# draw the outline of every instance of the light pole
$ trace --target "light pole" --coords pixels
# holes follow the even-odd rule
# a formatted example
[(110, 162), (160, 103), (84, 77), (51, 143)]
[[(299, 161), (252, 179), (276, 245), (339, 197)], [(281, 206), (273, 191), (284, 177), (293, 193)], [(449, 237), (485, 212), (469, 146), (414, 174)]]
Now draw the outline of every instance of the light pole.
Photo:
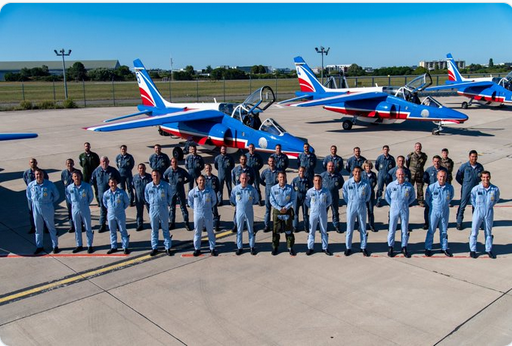
[(329, 47), (326, 49), (322, 46), (319, 47), (321, 48), (315, 47), (316, 52), (321, 54), (322, 56), (322, 63), (321, 78), (321, 82), (323, 86), (323, 78), (324, 64), (324, 60), (323, 58), (324, 54), (327, 56), (330, 49), (330, 47)]
[(59, 50), (61, 51), (54, 50), (55, 54), (58, 56), (62, 56), (63, 68), (63, 76), (65, 93), (65, 97), (66, 101), (68, 99), (68, 95), (66, 78), (65, 59), (65, 58), (63, 57), (68, 56), (71, 54), (71, 50), (68, 50), (68, 54), (67, 52), (66, 54), (64, 49)]

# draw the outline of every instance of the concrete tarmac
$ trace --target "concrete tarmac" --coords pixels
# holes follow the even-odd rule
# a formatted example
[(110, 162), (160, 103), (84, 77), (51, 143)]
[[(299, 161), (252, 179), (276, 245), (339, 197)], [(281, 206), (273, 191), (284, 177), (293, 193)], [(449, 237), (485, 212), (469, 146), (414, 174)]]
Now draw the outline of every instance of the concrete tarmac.
[[(342, 130), (338, 114), (320, 109), (270, 108), (264, 115), (275, 119), (292, 134), (308, 139), (321, 162), (333, 143), (345, 161), (350, 157), (354, 146), (360, 146), (363, 156), (374, 161), (386, 143), (395, 157), (413, 152), (415, 142), (421, 142), (430, 160), (446, 146), (455, 162), (455, 171), (467, 160), (470, 149), (478, 150), (480, 163), (493, 174), (491, 181), (501, 189), (501, 201), (495, 206), (494, 243), (495, 260), (489, 259), (483, 248), (483, 232), (479, 233), (478, 259), (469, 258), (468, 240), (471, 224), (471, 207), (466, 209), (463, 232), (455, 229), (456, 212), (460, 196), (460, 185), (454, 181), (456, 205), (450, 209), (449, 242), (454, 258), (445, 257), (440, 251), (438, 231), (434, 239), (434, 257), (424, 257), (423, 207), (411, 206), (411, 232), (409, 246), (413, 258), (387, 257), (387, 206), (374, 209), (378, 233), (369, 232), (368, 245), (372, 257), (366, 258), (359, 252), (359, 234), (354, 234), (353, 256), (345, 257), (345, 234), (329, 232), (329, 247), (335, 256), (329, 257), (322, 253), (318, 233), (313, 256), (305, 256), (307, 233), (296, 233), (296, 258), (288, 255), (283, 240), (278, 256), (271, 256), (271, 233), (262, 232), (264, 207), (255, 206), (257, 256), (251, 256), (244, 232), (245, 253), (235, 256), (235, 235), (231, 233), (233, 208), (226, 204), (220, 208), (222, 229), (217, 240), (218, 258), (207, 254), (207, 242), (203, 242), (204, 256), (192, 257), (192, 232), (185, 231), (180, 211), (177, 207), (177, 229), (172, 231), (175, 255), (150, 257), (150, 228), (146, 213), (145, 231), (135, 232), (135, 208), (127, 208), (131, 255), (105, 255), (109, 247), (109, 233), (97, 233), (99, 212), (95, 200), (92, 206), (95, 254), (72, 254), (76, 235), (68, 233), (67, 215), (60, 175), (68, 157), (77, 160), (85, 141), (91, 142), (93, 152), (109, 157), (113, 166), (121, 144), (126, 144), (137, 162), (147, 162), (155, 143), (160, 143), (168, 155), (180, 140), (159, 136), (155, 127), (108, 133), (86, 132), (83, 127), (98, 124), (105, 119), (135, 112), (133, 107), (0, 112), (1, 132), (36, 132), (40, 136), (35, 139), (0, 142), (0, 345), (200, 345), (507, 345), (512, 343), (512, 186), (509, 182), (512, 159), (512, 108), (493, 109), (476, 106), (463, 112), (471, 118), (465, 124), (446, 126), (440, 136), (431, 135), (434, 124), (413, 122), (384, 126), (355, 126), (349, 131)], [(22, 174), (33, 156), (61, 191), (61, 200), (55, 211), (61, 253), (34, 257), (35, 239), (28, 231), (30, 227)], [(459, 109), (463, 97), (439, 98), (444, 105)], [(200, 148), (199, 153), (210, 163), (216, 154)], [(288, 180), (296, 176), (296, 161), (291, 159)], [(45, 233), (45, 250), (51, 251), (50, 237)], [(345, 229), (345, 208), (340, 206), (341, 220)]]

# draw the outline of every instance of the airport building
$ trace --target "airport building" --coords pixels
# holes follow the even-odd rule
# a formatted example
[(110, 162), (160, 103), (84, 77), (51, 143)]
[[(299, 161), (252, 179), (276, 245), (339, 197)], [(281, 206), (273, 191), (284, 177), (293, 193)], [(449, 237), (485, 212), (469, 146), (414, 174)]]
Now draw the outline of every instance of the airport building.
[[(0, 62), (0, 81), (5, 81), (4, 77), (6, 73), (19, 73), (24, 68), (30, 69), (35, 68), (40, 68), (43, 66), (47, 66), (50, 74), (55, 75), (62, 75), (62, 60), (57, 60), (55, 61), (28, 61)], [(98, 68), (115, 69), (119, 68), (121, 66), (118, 60), (66, 60), (66, 68), (70, 67), (77, 62), (81, 62), (87, 71)]]
[[(430, 71), (432, 70), (447, 69), (447, 61), (445, 60), (440, 60), (436, 61), (421, 61), (419, 62), (419, 66), (424, 68)], [(467, 67), (465, 61), (455, 61), (456, 64), (459, 69), (463, 69)]]

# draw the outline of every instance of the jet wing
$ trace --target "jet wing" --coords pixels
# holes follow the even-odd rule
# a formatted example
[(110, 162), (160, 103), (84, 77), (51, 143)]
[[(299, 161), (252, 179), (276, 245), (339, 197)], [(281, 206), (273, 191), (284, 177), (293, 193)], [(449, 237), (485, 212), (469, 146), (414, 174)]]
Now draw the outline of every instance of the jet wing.
[(106, 132), (124, 130), (145, 127), (162, 125), (167, 123), (176, 122), (204, 121), (205, 120), (219, 119), (219, 123), (225, 115), (219, 111), (211, 110), (199, 110), (195, 111), (183, 111), (161, 116), (137, 119), (102, 125), (87, 127), (83, 129), (94, 131), (101, 131)]
[(313, 97), (313, 95), (303, 95), (299, 96), (278, 102), (277, 105), (291, 105), (293, 102), (301, 100), (311, 100)]
[(480, 89), (482, 90), (489, 87), (493, 86), (495, 83), (491, 81), (483, 81), (481, 82), (463, 82), (437, 86), (426, 88), (425, 91), (444, 90), (449, 89), (453, 89), (464, 90), (468, 88), (476, 89)]
[(0, 141), (9, 140), (23, 139), (39, 137), (38, 136), (36, 133), (2, 133), (4, 134), (0, 134)]
[(340, 95), (325, 98), (317, 100), (309, 101), (292, 105), (293, 106), (300, 107), (321, 106), (345, 102), (370, 101), (384, 101), (389, 96), (387, 93), (379, 92), (363, 92), (359, 93), (347, 93)]

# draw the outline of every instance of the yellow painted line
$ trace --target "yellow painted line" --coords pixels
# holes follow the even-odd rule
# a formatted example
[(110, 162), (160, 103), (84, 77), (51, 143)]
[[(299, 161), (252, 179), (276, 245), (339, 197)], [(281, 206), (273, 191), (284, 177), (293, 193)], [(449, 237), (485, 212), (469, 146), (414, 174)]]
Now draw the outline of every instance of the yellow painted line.
[[(74, 275), (68, 278), (60, 280), (30, 289), (0, 298), (0, 304), (32, 295), (61, 286), (83, 280), (93, 276), (96, 276), (106, 272), (112, 271), (136, 264), (140, 263), (140, 262), (154, 258), (148, 254), (134, 259), (131, 259), (112, 265), (98, 269), (83, 273)], [(220, 233), (215, 234), (216, 238), (223, 237), (227, 235), (234, 234), (230, 231), (225, 231)], [(203, 240), (207, 240), (207, 235), (201, 239)], [(185, 247), (185, 244), (179, 247)]]

